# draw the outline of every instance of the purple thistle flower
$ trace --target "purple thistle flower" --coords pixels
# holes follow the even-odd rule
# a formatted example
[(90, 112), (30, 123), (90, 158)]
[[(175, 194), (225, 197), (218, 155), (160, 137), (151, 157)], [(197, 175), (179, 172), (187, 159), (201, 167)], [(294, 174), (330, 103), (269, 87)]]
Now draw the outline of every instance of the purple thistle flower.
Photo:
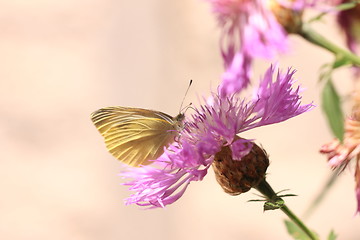
[(217, 15), (218, 21), (223, 30), (223, 33), (221, 38), (222, 52), (225, 61), (225, 65), (230, 65), (236, 53), (241, 51), (252, 57), (272, 58), (278, 52), (284, 52), (287, 48), (287, 37), (285, 32), (274, 16), (272, 12), (267, 8), (268, 4), (266, 0), (207, 0), (212, 4), (214, 13)]
[[(222, 55), (226, 71), (223, 77), (225, 81), (239, 81), (237, 76), (244, 74), (245, 78), (241, 78), (243, 82), (238, 84), (238, 88), (245, 87), (249, 84), (251, 63), (253, 58), (264, 58), (268, 59), (272, 58), (279, 52), (285, 52), (288, 48), (287, 35), (284, 29), (277, 21), (274, 15), (269, 8), (269, 2), (265, 0), (208, 0), (212, 5), (213, 11), (217, 16), (218, 22), (222, 29), (222, 33), (220, 41)], [(243, 55), (242, 59), (237, 55)], [(234, 69), (239, 71), (237, 74)]]
[(312, 104), (301, 105), (299, 93), (299, 88), (292, 89), (294, 71), (290, 69), (284, 74), (278, 73), (273, 80), (275, 68), (271, 66), (261, 80), (253, 99), (242, 99), (235, 95), (222, 97), (220, 93), (213, 93), (206, 103), (195, 109), (195, 113), (185, 121), (185, 127), (180, 133), (179, 139), (166, 149), (163, 155), (154, 161), (154, 165), (131, 169), (121, 175), (134, 179), (126, 184), (135, 193), (126, 200), (127, 205), (134, 203), (141, 206), (156, 207), (163, 207), (176, 201), (183, 195), (191, 181), (201, 181), (207, 173), (208, 168), (213, 164), (215, 154), (219, 153), (223, 147), (230, 147), (233, 161), (240, 161), (252, 150), (253, 140), (239, 138), (236, 134), (258, 127), (283, 121), (305, 112), (312, 108)]

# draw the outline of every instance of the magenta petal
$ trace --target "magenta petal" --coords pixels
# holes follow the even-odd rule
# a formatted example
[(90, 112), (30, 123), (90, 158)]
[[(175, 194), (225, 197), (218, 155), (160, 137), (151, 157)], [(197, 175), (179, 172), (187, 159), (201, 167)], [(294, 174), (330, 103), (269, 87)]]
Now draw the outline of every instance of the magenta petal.
[(225, 97), (239, 92), (248, 86), (250, 82), (251, 68), (252, 59), (246, 55), (241, 53), (237, 53), (233, 59), (230, 65), (222, 75), (222, 81), (219, 87), (220, 95), (221, 97)]
[(273, 80), (275, 68), (271, 66), (267, 71), (261, 82), (254, 100), (255, 108), (254, 110), (258, 112), (257, 117), (261, 119), (256, 125), (261, 126), (281, 122), (310, 110), (314, 106), (311, 104), (301, 105), (300, 87), (293, 88), (294, 79), (293, 78), (295, 71), (289, 68), (285, 74), (283, 74), (278, 70), (275, 80)]
[[(184, 141), (181, 150), (177, 144), (170, 146), (161, 157), (154, 162), (155, 166), (160, 162), (159, 168), (151, 166), (143, 166), (139, 168), (132, 168), (132, 170), (120, 174), (125, 177), (132, 178), (133, 180), (123, 184), (129, 186), (129, 190), (136, 192), (124, 201), (127, 204), (136, 204), (142, 206), (163, 207), (174, 202), (181, 197), (184, 192), (191, 181), (201, 181), (207, 173), (207, 169), (210, 165), (199, 152), (195, 151), (196, 148), (192, 145)], [(198, 168), (202, 166), (202, 170)]]

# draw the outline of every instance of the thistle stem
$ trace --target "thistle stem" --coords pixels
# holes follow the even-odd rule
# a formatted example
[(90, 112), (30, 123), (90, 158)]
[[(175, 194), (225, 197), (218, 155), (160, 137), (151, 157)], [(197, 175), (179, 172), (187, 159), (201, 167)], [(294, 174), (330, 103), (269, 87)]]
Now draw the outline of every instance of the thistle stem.
[(339, 168), (332, 172), (331, 174), (326, 181), (324, 185), (318, 193), (314, 199), (310, 204), (305, 213), (303, 216), (304, 219), (307, 219), (313, 212), (323, 200), (331, 188), (335, 183), (339, 176), (339, 172), (343, 169)]
[(303, 23), (300, 29), (297, 33), (305, 39), (310, 42), (331, 52), (335, 54), (336, 58), (337, 57), (343, 58), (347, 60), (352, 64), (360, 66), (360, 57), (347, 50), (340, 47), (330, 41), (312, 29), (311, 28), (308, 24), (304, 23)]
[[(318, 238), (294, 213), (284, 204), (280, 209), (300, 228), (311, 240), (318, 240)], [(272, 188), (265, 179), (255, 188), (267, 198), (267, 200), (272, 201), (279, 198)]]

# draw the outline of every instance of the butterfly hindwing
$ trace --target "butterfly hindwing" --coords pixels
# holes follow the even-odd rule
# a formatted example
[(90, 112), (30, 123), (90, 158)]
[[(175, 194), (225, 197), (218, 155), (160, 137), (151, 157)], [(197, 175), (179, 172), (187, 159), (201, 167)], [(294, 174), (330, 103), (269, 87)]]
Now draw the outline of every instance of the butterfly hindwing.
[(164, 147), (173, 142), (177, 132), (176, 123), (172, 117), (162, 112), (136, 108), (116, 107), (107, 107), (94, 112), (91, 117), (92, 120), (99, 131), (103, 136), (105, 140), (106, 146), (110, 153), (122, 162), (132, 166), (136, 166), (149, 164), (153, 160), (159, 157), (164, 152)]

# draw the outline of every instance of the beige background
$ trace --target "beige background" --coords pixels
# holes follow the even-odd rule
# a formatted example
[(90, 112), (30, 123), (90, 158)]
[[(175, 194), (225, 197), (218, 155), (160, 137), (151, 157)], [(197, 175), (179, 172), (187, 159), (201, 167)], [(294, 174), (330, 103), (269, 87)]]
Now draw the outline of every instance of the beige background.
[[(121, 165), (105, 149), (102, 139), (89, 119), (90, 113), (98, 108), (116, 105), (140, 107), (159, 110), (176, 115), (190, 78), (194, 83), (185, 101), (198, 104), (197, 98), (206, 95), (217, 86), (222, 69), (218, 46), (219, 31), (207, 3), (198, 0), (164, 1), (67, 0), (63, 1), (45, 0), (0, 0), (0, 152), (1, 156), (0, 167), (0, 240), (22, 240), (69, 239), (80, 240), (107, 239), (175, 239), (230, 239), (289, 239), (282, 221), (286, 218), (280, 211), (262, 212), (262, 204), (246, 202), (257, 197), (251, 193), (235, 197), (227, 196), (217, 184), (211, 171), (202, 182), (194, 182), (179, 201), (165, 209), (141, 210), (135, 206), (124, 206), (123, 201), (129, 194), (118, 175)], [(331, 137), (319, 107), (312, 111), (285, 123), (253, 130), (241, 136), (257, 139), (270, 155), (271, 164), (268, 171), (268, 180), (276, 190), (289, 189), (300, 196), (286, 199), (290, 207), (300, 216), (329, 173), (324, 157), (318, 154), (319, 147)], [(309, 226), (317, 231), (323, 238), (334, 228), (342, 239), (351, 240), (360, 239), (360, 219), (353, 215), (356, 207), (352, 171), (345, 172), (322, 205), (308, 221)], [(312, 101), (319, 105), (318, 68), (329, 60), (330, 55), (296, 37), (291, 37), (293, 49), (289, 55), (282, 57), (280, 63), (283, 68), (293, 66), (298, 69), (296, 77), (306, 90), (303, 95), (305, 104)], [(319, 24), (317, 28), (341, 44), (341, 36), (331, 21), (330, 24)], [(348, 72), (339, 72), (337, 76), (338, 84), (344, 87), (344, 93), (352, 86)], [(269, 63), (258, 60), (254, 76), (257, 80)]]

